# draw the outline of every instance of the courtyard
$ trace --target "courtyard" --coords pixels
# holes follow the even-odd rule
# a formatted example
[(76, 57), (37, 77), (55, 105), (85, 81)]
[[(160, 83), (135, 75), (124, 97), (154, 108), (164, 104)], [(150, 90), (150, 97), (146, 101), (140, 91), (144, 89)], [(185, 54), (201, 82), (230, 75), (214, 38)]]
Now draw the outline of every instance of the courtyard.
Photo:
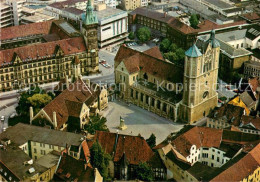
[[(120, 134), (135, 135), (141, 134), (146, 140), (149, 136), (154, 133), (156, 137), (156, 144), (158, 144), (164, 140), (170, 133), (176, 132), (183, 128), (183, 124), (173, 122), (165, 118), (163, 118), (155, 114), (134, 105), (129, 106), (124, 102), (117, 100), (113, 102), (109, 102), (109, 106), (105, 110), (100, 113), (107, 118), (107, 125), (110, 131), (111, 132), (115, 132), (119, 131)], [(127, 129), (122, 131), (117, 128), (120, 123), (120, 115), (124, 119), (126, 126), (127, 124)]]

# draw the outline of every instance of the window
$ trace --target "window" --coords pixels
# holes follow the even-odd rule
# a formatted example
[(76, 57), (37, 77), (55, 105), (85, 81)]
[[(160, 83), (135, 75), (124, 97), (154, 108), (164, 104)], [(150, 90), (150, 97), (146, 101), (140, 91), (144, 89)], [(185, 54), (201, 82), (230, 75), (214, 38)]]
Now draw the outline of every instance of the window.
[(111, 26), (107, 27), (101, 30), (104, 31), (111, 29)]
[(49, 149), (53, 148), (52, 147), (52, 145), (49, 145)]
[(34, 149), (34, 153), (37, 153), (37, 149)]
[(214, 160), (214, 155), (212, 155), (212, 159)]
[(218, 156), (217, 158), (217, 162), (219, 162), (220, 161)]

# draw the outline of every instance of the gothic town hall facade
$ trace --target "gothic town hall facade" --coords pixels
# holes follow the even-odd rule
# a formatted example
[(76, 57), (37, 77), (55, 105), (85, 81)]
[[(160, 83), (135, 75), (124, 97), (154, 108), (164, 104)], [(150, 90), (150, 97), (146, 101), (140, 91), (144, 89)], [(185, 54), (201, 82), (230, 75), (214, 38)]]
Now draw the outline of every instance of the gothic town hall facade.
[(0, 53), (0, 92), (26, 87), (33, 83), (38, 84), (46, 83), (60, 80), (66, 76), (67, 74), (70, 78), (72, 74), (72, 61), (77, 57), (80, 61), (81, 70), (82, 75), (87, 75), (98, 71), (98, 56), (97, 33), (97, 18), (93, 10), (91, 3), (88, 3), (85, 16), (80, 32), (64, 20), (50, 21), (10, 27), (1, 29), (1, 35), (0, 40), (1, 44)]

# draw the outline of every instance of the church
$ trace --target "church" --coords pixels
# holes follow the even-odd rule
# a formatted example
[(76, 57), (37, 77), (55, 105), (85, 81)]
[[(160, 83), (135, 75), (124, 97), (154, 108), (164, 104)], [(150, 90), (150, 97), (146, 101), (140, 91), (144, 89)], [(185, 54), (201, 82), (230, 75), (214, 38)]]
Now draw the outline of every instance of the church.
[(184, 66), (177, 65), (169, 61), (164, 59), (158, 47), (154, 47), (144, 52), (140, 52), (132, 49), (125, 46), (121, 46), (115, 58), (115, 82), (119, 91), (119, 97), (128, 103), (134, 104), (147, 110), (172, 120), (176, 122), (181, 121), (189, 123), (193, 123), (208, 115), (211, 109), (214, 109), (217, 105), (218, 99), (218, 95), (216, 91), (217, 87), (220, 47), (219, 43), (215, 38), (215, 31), (213, 30), (209, 39), (204, 42), (198, 41), (185, 52), (185, 57)]
[(40, 84), (52, 82), (65, 78), (65, 74), (71, 77), (72, 73), (72, 62), (76, 56), (79, 60), (82, 75), (88, 75), (99, 71), (97, 29), (98, 23), (96, 14), (94, 12), (90, 1), (89, 0), (86, 9), (86, 14), (84, 17), (82, 26), (80, 32), (67, 22), (63, 20), (49, 21), (24, 25), (2, 28), (0, 40), (1, 44), (0, 51), (0, 92), (27, 87), (31, 84)]

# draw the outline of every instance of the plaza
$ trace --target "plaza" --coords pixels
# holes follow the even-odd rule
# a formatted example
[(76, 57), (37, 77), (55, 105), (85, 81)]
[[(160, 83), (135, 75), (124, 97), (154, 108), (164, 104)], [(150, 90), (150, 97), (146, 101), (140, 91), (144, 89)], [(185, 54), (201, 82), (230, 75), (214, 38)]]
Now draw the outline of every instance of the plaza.
[[(179, 131), (183, 126), (183, 124), (173, 122), (167, 119), (150, 112), (139, 107), (134, 105), (128, 105), (122, 101), (116, 100), (116, 101), (108, 103), (108, 108), (100, 113), (107, 118), (107, 125), (110, 131), (111, 132), (115, 132), (119, 131), (120, 134), (132, 135), (136, 135), (141, 134), (146, 140), (153, 133), (156, 137), (156, 144), (158, 144), (164, 140), (169, 134)], [(120, 123), (120, 115), (124, 119), (127, 129), (122, 131), (117, 128)]]

